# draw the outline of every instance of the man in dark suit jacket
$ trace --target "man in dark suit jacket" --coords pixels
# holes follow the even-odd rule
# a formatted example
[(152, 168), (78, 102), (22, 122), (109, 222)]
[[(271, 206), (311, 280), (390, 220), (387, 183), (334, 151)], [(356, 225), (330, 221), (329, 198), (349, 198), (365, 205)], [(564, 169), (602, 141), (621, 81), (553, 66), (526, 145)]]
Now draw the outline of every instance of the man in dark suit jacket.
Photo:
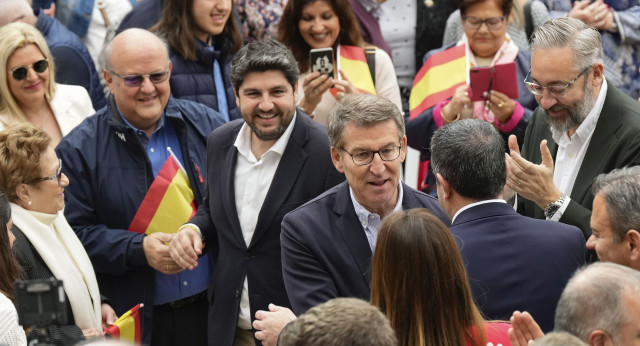
[(405, 158), (406, 150), (403, 116), (400, 110), (389, 101), (372, 95), (346, 95), (332, 110), (327, 123), (331, 145), (331, 157), (337, 170), (345, 174), (347, 181), (324, 193), (305, 205), (286, 215), (283, 221), (281, 238), (283, 275), (288, 296), (295, 313), (301, 314), (311, 307), (337, 297), (355, 297), (368, 300), (370, 296), (371, 257), (381, 219), (395, 211), (421, 207), (430, 209), (448, 225), (449, 221), (434, 198), (411, 188), (400, 182), (401, 164)]
[(331, 164), (328, 139), (325, 128), (296, 108), (298, 72), (297, 64), (291, 53), (280, 43), (270, 40), (250, 42), (236, 54), (232, 64), (232, 79), (239, 107), (244, 119), (230, 122), (211, 134), (207, 143), (207, 197), (198, 212), (170, 243), (170, 254), (182, 268), (193, 268), (198, 255), (202, 254), (202, 242), (206, 243), (209, 251), (217, 255), (217, 261), (209, 288), (209, 345), (254, 345), (251, 323), (257, 309), (266, 309), (270, 303), (290, 307), (283, 282), (280, 258), (280, 224), (285, 214), (345, 179)]
[(590, 218), (594, 196), (590, 188), (596, 176), (621, 167), (640, 164), (640, 105), (608, 83), (603, 77), (602, 50), (600, 33), (579, 20), (564, 17), (547, 22), (533, 34), (531, 44), (532, 49), (531, 80), (527, 86), (534, 94), (540, 106), (534, 113), (527, 128), (521, 154), (514, 138), (509, 139), (511, 155), (508, 161), (511, 168), (507, 185), (518, 194), (518, 211), (524, 215), (537, 218), (545, 218), (577, 226), (581, 229), (586, 240), (591, 235)]
[(503, 138), (491, 124), (478, 119), (467, 119), (452, 123), (437, 130), (432, 138), (431, 145), (432, 154), (431, 165), (436, 178), (439, 201), (452, 221), (451, 231), (458, 243), (465, 265), (476, 304), (488, 319), (507, 320), (515, 310), (527, 311), (531, 313), (546, 332), (552, 330), (556, 305), (564, 287), (575, 270), (584, 264), (586, 248), (581, 231), (576, 227), (561, 223), (529, 218), (519, 214), (501, 198), (507, 175)]

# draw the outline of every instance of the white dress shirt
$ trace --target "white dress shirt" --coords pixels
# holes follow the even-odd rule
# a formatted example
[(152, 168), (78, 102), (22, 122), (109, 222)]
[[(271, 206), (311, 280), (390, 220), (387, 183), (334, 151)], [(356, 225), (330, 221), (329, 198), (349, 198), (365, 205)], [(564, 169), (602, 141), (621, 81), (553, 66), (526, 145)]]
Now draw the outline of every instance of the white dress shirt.
[[(369, 244), (372, 254), (374, 251), (377, 239), (378, 231), (382, 222), (379, 214), (372, 213), (359, 203), (354, 196), (352, 188), (350, 186), (349, 188), (351, 199), (357, 216), (363, 228)], [(403, 190), (401, 182), (399, 182), (398, 200), (392, 212), (403, 211), (402, 205), (403, 195)]]
[[(281, 158), (285, 150), (294, 127), (296, 119), (295, 113), (293, 118), (287, 129), (271, 148), (264, 153), (258, 161), (251, 150), (251, 143), (252, 129), (245, 123), (242, 127), (234, 144), (238, 151), (234, 178), (235, 200), (238, 216), (245, 244), (248, 248), (254, 233), (259, 215)], [(247, 330), (251, 329), (251, 320), (248, 290), (248, 281), (245, 275), (242, 292), (238, 317), (238, 327)]]
[[(556, 187), (564, 194), (568, 197), (570, 196), (577, 176), (582, 164), (601, 112), (602, 110), (608, 87), (606, 80), (603, 79), (603, 83), (593, 108), (591, 110), (585, 119), (579, 126), (573, 137), (569, 138), (566, 131), (557, 131), (551, 128), (552, 137), (557, 144), (558, 148), (555, 160), (553, 181)], [(566, 198), (562, 206), (553, 216), (550, 220), (559, 221), (570, 202), (570, 198)]]

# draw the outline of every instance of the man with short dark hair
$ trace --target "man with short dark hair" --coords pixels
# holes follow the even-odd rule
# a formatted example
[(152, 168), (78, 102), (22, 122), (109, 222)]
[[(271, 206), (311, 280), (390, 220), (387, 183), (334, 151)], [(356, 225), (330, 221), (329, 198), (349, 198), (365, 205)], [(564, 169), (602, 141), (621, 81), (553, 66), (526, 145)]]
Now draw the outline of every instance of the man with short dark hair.
[(289, 323), (281, 332), (278, 346), (295, 346), (299, 345), (312, 346), (343, 345), (358, 346), (394, 346), (398, 344), (395, 333), (386, 317), (378, 308), (363, 300), (352, 298), (336, 298), (310, 309), (294, 321)]
[(457, 241), (465, 264), (474, 298), (479, 308), (488, 319), (505, 320), (516, 310), (528, 310), (546, 331), (552, 330), (555, 307), (564, 286), (576, 269), (583, 265), (586, 251), (582, 234), (577, 227), (555, 222), (533, 219), (520, 215), (501, 198), (507, 175), (503, 138), (491, 124), (478, 119), (467, 119), (452, 123), (437, 130), (431, 140), (432, 157), (431, 164), (437, 180), (437, 190), (440, 204), (452, 221), (451, 231)]
[(434, 198), (407, 186), (400, 181), (401, 165), (406, 155), (406, 140), (403, 114), (393, 103), (377, 96), (366, 94), (345, 96), (331, 111), (328, 122), (328, 130), (333, 163), (337, 170), (344, 173), (348, 181), (335, 187), (283, 217), (281, 238), (283, 274), (287, 292), (295, 313), (300, 314), (312, 307), (336, 297), (353, 297), (370, 300), (371, 258), (375, 246), (379, 227), (385, 217), (395, 211), (421, 207), (429, 209), (448, 225), (449, 221)]
[(222, 126), (209, 137), (207, 143), (207, 199), (189, 223), (183, 226), (170, 245), (171, 256), (182, 268), (197, 269), (196, 260), (201, 253), (203, 241), (210, 245), (206, 248), (217, 256), (217, 263), (209, 289), (209, 345), (255, 345), (251, 324), (257, 309), (266, 309), (270, 303), (290, 307), (283, 281), (280, 257), (280, 227), (282, 216), (345, 179), (331, 164), (326, 128), (316, 123), (296, 107), (299, 70), (295, 58), (281, 43), (271, 40), (250, 42), (236, 54), (232, 63), (231, 79), (243, 118)]
[[(109, 104), (80, 124), (60, 142), (56, 150), (65, 174), (72, 183), (65, 190), (65, 216), (83, 244), (94, 266), (101, 292), (109, 298), (118, 316), (141, 303), (142, 343), (155, 345), (206, 344), (207, 324), (206, 289), (209, 281), (211, 257), (201, 257), (199, 271), (178, 273), (181, 269), (170, 257), (167, 243), (173, 238), (175, 229), (163, 229), (163, 223), (180, 217), (180, 209), (187, 210), (185, 219), (189, 217), (193, 207), (201, 205), (204, 193), (205, 155), (205, 142), (207, 135), (224, 122), (220, 114), (198, 103), (171, 98), (169, 81), (171, 65), (166, 44), (152, 33), (139, 29), (130, 29), (116, 36), (104, 52), (106, 68), (103, 74), (111, 92)], [(152, 186), (163, 183), (168, 177), (160, 173), (173, 162), (177, 171), (184, 172), (186, 189), (191, 191), (191, 198), (181, 201), (173, 196), (167, 199), (153, 192)], [(163, 212), (164, 222), (152, 222), (163, 203), (172, 203), (173, 209)], [(146, 231), (154, 224), (153, 232)]]
[(603, 75), (603, 55), (600, 32), (577, 19), (562, 17), (547, 22), (535, 31), (530, 42), (532, 50), (531, 70), (526, 83), (540, 105), (531, 118), (525, 136), (521, 155), (515, 137), (509, 139), (510, 155), (509, 159), (510, 169), (507, 185), (518, 194), (518, 211), (524, 215), (541, 219), (547, 219), (577, 226), (582, 230), (586, 240), (591, 236), (590, 219), (594, 196), (589, 188), (597, 175), (622, 167), (640, 164), (640, 105), (607, 81)]

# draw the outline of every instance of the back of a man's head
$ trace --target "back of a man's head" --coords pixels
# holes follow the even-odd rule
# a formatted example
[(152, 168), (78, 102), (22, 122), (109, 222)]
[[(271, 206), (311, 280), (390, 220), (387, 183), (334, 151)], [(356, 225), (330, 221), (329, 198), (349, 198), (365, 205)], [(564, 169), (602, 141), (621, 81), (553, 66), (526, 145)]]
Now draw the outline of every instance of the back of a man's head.
[[(609, 338), (614, 345), (623, 345), (625, 337), (622, 326), (630, 322), (631, 317), (627, 310), (628, 298), (636, 299), (640, 298), (640, 272), (630, 268), (612, 263), (599, 262), (583, 268), (576, 272), (565, 288), (557, 305), (555, 317), (555, 331), (563, 331), (574, 335), (586, 342), (590, 343), (596, 334), (600, 334), (604, 338)], [(637, 330), (632, 337), (636, 338)]]
[(0, 0), (0, 27), (15, 21), (19, 21), (24, 22), (31, 25), (35, 25), (37, 18), (34, 14), (32, 8), (26, 0)]
[(440, 174), (450, 183), (452, 188), (463, 197), (479, 200), (483, 200), (495, 198), (502, 192), (506, 179), (506, 169), (504, 140), (496, 129), (488, 122), (477, 119), (465, 119), (447, 125), (438, 129), (434, 134), (431, 141), (431, 166), (434, 174)]
[(394, 346), (398, 344), (395, 334), (387, 319), (378, 308), (363, 300), (352, 298), (337, 298), (312, 308), (284, 328), (280, 335), (278, 346), (340, 346), (344, 345), (357, 346)]
[(587, 344), (577, 337), (573, 335), (566, 332), (552, 332), (547, 334), (543, 337), (534, 341), (533, 346), (587, 346)]

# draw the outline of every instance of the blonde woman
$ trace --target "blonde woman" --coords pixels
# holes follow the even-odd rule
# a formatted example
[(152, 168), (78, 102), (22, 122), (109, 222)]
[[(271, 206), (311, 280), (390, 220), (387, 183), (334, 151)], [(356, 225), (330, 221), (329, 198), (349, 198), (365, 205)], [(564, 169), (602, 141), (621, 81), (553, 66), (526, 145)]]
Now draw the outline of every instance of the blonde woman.
[(57, 84), (54, 79), (54, 62), (44, 38), (36, 28), (24, 23), (17, 22), (3, 26), (0, 30), (0, 67), (0, 102), (0, 129), (19, 123), (29, 122), (47, 132), (51, 138), (54, 147), (59, 143), (62, 137), (68, 133), (84, 119), (95, 112), (92, 106), (91, 100), (86, 89), (76, 86)]

